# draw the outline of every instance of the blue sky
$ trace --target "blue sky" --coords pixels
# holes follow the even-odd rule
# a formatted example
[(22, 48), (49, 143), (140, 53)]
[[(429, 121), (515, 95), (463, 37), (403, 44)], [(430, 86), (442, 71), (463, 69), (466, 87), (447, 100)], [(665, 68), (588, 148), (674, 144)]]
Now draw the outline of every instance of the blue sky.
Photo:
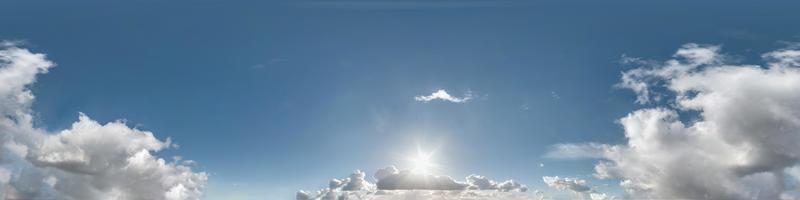
[[(7, 1), (0, 3), (0, 40), (22, 40), (31, 51), (41, 52), (57, 64), (31, 88), (37, 99), (33, 106), (37, 126), (53, 131), (68, 128), (82, 112), (101, 122), (125, 119), (130, 126), (154, 132), (158, 139), (170, 138), (181, 147), (157, 153), (164, 158), (178, 155), (197, 162), (193, 169), (210, 173), (206, 196), (211, 199), (268, 197), (272, 199), (290, 199), (296, 190), (325, 187), (328, 179), (361, 168), (369, 173), (388, 165), (404, 166), (403, 156), (414, 150), (418, 144), (425, 148), (437, 148), (436, 159), (442, 166), (441, 174), (461, 177), (475, 173), (499, 179), (514, 179), (533, 188), (546, 188), (540, 177), (549, 175), (572, 176), (593, 180), (593, 161), (566, 161), (543, 157), (553, 144), (589, 142), (616, 144), (626, 141), (618, 119), (643, 106), (635, 104), (636, 93), (615, 87), (623, 71), (631, 69), (619, 63), (622, 55), (667, 60), (682, 44), (695, 43), (720, 45), (742, 62), (757, 62), (760, 54), (781, 47), (781, 41), (798, 41), (797, 3), (693, 2), (689, 1), (646, 3), (632, 1), (596, 2), (470, 2), (262, 1), (132, 1), (128, 2), (56, 1)], [(414, 101), (414, 96), (427, 95), (440, 89), (459, 97), (471, 92), (475, 98), (464, 103)], [(616, 182), (597, 180), (593, 183), (616, 186)]]

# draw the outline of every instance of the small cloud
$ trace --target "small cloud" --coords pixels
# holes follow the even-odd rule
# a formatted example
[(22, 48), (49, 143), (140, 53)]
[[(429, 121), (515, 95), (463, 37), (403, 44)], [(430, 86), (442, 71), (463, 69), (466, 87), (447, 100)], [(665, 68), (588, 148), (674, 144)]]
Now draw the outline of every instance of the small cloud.
[(552, 92), (551, 90), (550, 95), (553, 99), (559, 99), (561, 98), (558, 93), (557, 93), (553, 91)]
[(550, 187), (560, 190), (570, 190), (576, 192), (586, 192), (592, 189), (586, 185), (586, 181), (581, 179), (564, 177), (566, 178), (561, 178), (557, 176), (545, 176), (541, 179)]
[(426, 102), (428, 102), (439, 99), (440, 100), (456, 103), (464, 103), (472, 99), (473, 99), (473, 95), (471, 91), (469, 91), (464, 95), (465, 96), (460, 98), (458, 97), (452, 96), (444, 90), (442, 89), (441, 89), (427, 96), (417, 96), (413, 98), (417, 101)]
[(598, 192), (588, 186), (587, 181), (582, 179), (565, 177), (562, 178), (557, 176), (543, 176), (543, 180), (547, 186), (562, 191), (571, 191), (579, 197), (575, 199), (586, 199), (587, 195), (591, 200), (602, 200), (615, 199), (615, 197), (608, 195), (604, 193)]
[(647, 60), (637, 57), (633, 57), (629, 56), (626, 54), (622, 54), (620, 57), (619, 62), (622, 64), (647, 64), (648, 62)]

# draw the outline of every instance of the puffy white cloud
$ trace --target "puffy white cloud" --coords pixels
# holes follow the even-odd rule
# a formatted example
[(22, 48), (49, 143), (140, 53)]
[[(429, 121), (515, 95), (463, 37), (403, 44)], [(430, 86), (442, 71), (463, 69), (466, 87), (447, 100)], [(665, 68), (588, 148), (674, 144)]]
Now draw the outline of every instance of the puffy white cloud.
[(501, 182), (496, 185), (496, 190), (503, 192), (515, 191), (522, 192), (526, 192), (528, 189), (526, 185), (522, 184), (519, 183), (513, 180), (507, 180), (502, 182)]
[(509, 180), (502, 182), (496, 182), (487, 178), (483, 176), (473, 174), (466, 177), (466, 182), (468, 186), (467, 189), (472, 190), (496, 190), (504, 192), (512, 191), (525, 192), (527, 191), (527, 187), (513, 180)]
[(763, 58), (769, 61), (771, 65), (777, 67), (788, 66), (795, 67), (800, 66), (800, 50), (795, 49), (791, 48), (783, 49), (776, 51), (770, 52), (762, 55)]
[[(800, 58), (800, 51), (790, 48), (776, 50), (762, 55), (767, 62), (765, 66), (753, 65), (731, 64), (719, 53), (719, 46), (688, 44), (678, 50), (673, 59), (658, 65), (634, 69), (623, 73), (621, 86), (629, 88), (636, 92), (640, 103), (657, 102), (658, 97), (670, 97), (666, 106), (637, 110), (620, 119), (627, 140), (626, 144), (610, 145), (586, 144), (556, 145), (549, 156), (575, 158), (575, 152), (592, 152), (592, 158), (601, 158), (595, 168), (597, 178), (619, 179), (622, 188), (633, 198), (741, 199), (776, 199), (792, 197), (797, 184), (785, 182), (800, 159), (800, 71), (797, 62)], [(681, 121), (682, 115), (698, 118), (687, 122)]]
[(378, 180), (384, 179), (395, 174), (397, 174), (399, 173), (399, 169), (398, 169), (394, 166), (388, 166), (384, 168), (382, 168), (377, 170), (373, 177)]
[(81, 113), (78, 120), (68, 129), (53, 133), (34, 127), (30, 106), (35, 98), (28, 87), (36, 81), (36, 75), (46, 73), (54, 64), (46, 59), (44, 54), (33, 53), (28, 50), (16, 47), (11, 43), (5, 42), (0, 53), (0, 145), (0, 153), (4, 162), (0, 164), (0, 187), (6, 188), (0, 192), (0, 196), (12, 199), (199, 199), (207, 179), (207, 173), (195, 172), (189, 166), (155, 157), (152, 153), (171, 147), (169, 139), (162, 141), (156, 138), (151, 132), (130, 128), (121, 121), (101, 124)]
[(496, 199), (492, 197), (507, 197), (512, 198), (533, 197), (529, 194), (515, 195), (517, 193), (523, 193), (527, 192), (527, 186), (511, 180), (496, 182), (485, 177), (477, 175), (471, 175), (466, 178), (466, 182), (457, 181), (449, 177), (422, 173), (416, 173), (411, 170), (400, 170), (393, 166), (390, 166), (377, 170), (373, 177), (378, 181), (374, 184), (364, 180), (364, 171), (357, 170), (347, 178), (341, 179), (332, 179), (329, 183), (329, 187), (315, 192), (298, 191), (295, 197), (299, 200), (309, 200), (346, 199), (354, 198), (361, 199), (397, 199), (412, 194), (418, 199), (428, 199), (448, 195), (448, 198), (457, 199), (464, 197), (474, 198), (483, 197)]
[(358, 194), (362, 191), (376, 191), (376, 186), (366, 180), (365, 181), (366, 173), (360, 170), (355, 170), (352, 174), (345, 178), (339, 179), (334, 178), (330, 180), (328, 188), (325, 188), (316, 192), (308, 192), (301, 190), (297, 192), (296, 197), (297, 200), (336, 200), (340, 198), (345, 198), (348, 196)]
[(467, 92), (464, 97), (459, 98), (457, 97), (452, 96), (442, 89), (440, 89), (427, 96), (417, 96), (413, 98), (417, 101), (427, 102), (439, 99), (440, 100), (456, 103), (464, 103), (472, 99), (473, 97), (472, 93), (471, 92)]
[(480, 190), (489, 189), (497, 189), (497, 183), (483, 176), (475, 175), (473, 174), (466, 177), (467, 182), (470, 186), (471, 187), (467, 189), (476, 189)]
[(362, 171), (358, 170), (353, 173), (347, 178), (341, 180), (333, 179), (330, 185), (330, 189), (336, 189), (340, 188), (341, 190), (348, 191), (371, 190), (375, 188), (374, 184), (371, 183), (365, 180), (366, 174)]
[(562, 191), (570, 191), (574, 193), (573, 199), (585, 199), (598, 200), (615, 199), (615, 197), (594, 190), (588, 186), (586, 181), (582, 179), (573, 178), (565, 177), (562, 178), (557, 176), (545, 176), (542, 178), (546, 185), (552, 188)]

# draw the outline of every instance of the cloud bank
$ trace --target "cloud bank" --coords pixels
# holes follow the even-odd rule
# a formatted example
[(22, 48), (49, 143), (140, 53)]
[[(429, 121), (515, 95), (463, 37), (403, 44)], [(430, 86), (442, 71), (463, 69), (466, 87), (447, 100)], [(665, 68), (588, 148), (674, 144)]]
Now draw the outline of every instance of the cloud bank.
[[(762, 55), (766, 65), (753, 65), (735, 64), (720, 53), (720, 46), (693, 44), (686, 44), (674, 54), (674, 58), (664, 62), (646, 62), (650, 65), (623, 72), (620, 87), (631, 89), (637, 94), (637, 103), (651, 105), (662, 105), (635, 111), (619, 120), (628, 141), (624, 144), (611, 145), (597, 144), (557, 144), (547, 156), (569, 158), (600, 158), (595, 167), (595, 177), (620, 180), (620, 185), (631, 198), (726, 199), (798, 199), (798, 179), (796, 172), (800, 158), (800, 91), (800, 50), (793, 48), (779, 49)], [(681, 121), (682, 117), (697, 118), (687, 122)], [(583, 156), (581, 152), (592, 152)]]
[(56, 64), (46, 59), (45, 55), (17, 47), (12, 43), (4, 42), (0, 51), (0, 162), (0, 195), (5, 199), (173, 199), (200, 199), (208, 174), (201, 172), (194, 172), (186, 162), (175, 161), (169, 162), (157, 157), (153, 153), (173, 146), (169, 139), (162, 141), (153, 136), (153, 133), (128, 127), (124, 122), (118, 121), (101, 124), (80, 112), (78, 121), (74, 122), (70, 128), (55, 132), (49, 132), (33, 126), (34, 119), (30, 107), (35, 98), (29, 88), (36, 80), (36, 76), (47, 72)]
[(363, 179), (365, 175), (364, 171), (357, 170), (348, 177), (341, 179), (332, 179), (327, 188), (314, 192), (299, 191), (296, 195), (297, 200), (308, 200), (347, 199), (351, 198), (362, 199), (406, 199), (410, 195), (417, 199), (434, 199), (444, 197), (454, 199), (483, 197), (493, 199), (505, 199), (532, 199), (532, 194), (523, 193), (527, 191), (527, 186), (511, 180), (497, 182), (480, 175), (469, 175), (464, 183), (449, 177), (422, 173), (416, 173), (406, 169), (400, 170), (393, 166), (389, 166), (384, 168), (377, 170), (373, 177), (376, 181), (375, 185)]
[(429, 102), (435, 100), (439, 100), (456, 103), (464, 103), (472, 99), (473, 97), (472, 93), (471, 92), (467, 92), (464, 96), (465, 97), (460, 98), (452, 96), (442, 89), (439, 90), (427, 96), (417, 96), (413, 98), (417, 101), (425, 102)]

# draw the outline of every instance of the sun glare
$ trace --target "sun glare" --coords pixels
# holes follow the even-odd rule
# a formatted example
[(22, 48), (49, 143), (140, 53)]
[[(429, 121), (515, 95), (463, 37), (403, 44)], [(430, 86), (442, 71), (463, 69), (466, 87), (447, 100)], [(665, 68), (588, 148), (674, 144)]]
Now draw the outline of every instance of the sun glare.
[(407, 158), (407, 160), (411, 166), (411, 172), (418, 174), (429, 174), (434, 172), (435, 168), (438, 167), (433, 158), (436, 150), (428, 151), (423, 150), (418, 143), (416, 153)]
[(411, 161), (413, 165), (413, 172), (426, 174), (430, 172), (430, 171), (433, 166), (433, 164), (431, 160), (430, 155), (428, 155), (420, 153), (415, 158), (411, 159)]

